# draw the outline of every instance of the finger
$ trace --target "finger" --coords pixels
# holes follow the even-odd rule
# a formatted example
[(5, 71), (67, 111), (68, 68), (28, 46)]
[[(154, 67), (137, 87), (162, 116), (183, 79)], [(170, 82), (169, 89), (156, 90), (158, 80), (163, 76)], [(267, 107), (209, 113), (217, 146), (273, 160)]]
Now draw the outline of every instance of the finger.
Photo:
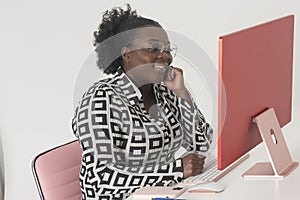
[(171, 79), (173, 80), (177, 75), (182, 76), (183, 74), (183, 70), (181, 68), (170, 66), (172, 70), (170, 70), (171, 72), (170, 76), (171, 74)]
[(198, 170), (202, 170), (204, 167), (203, 166), (204, 164), (199, 163), (195, 162), (197, 163), (189, 163), (184, 165), (184, 169), (190, 170), (194, 170), (194, 169)]
[(204, 164), (204, 160), (202, 160), (196, 157), (192, 157), (194, 158), (189, 159), (187, 163), (197, 166), (195, 165), (203, 165)]
[(193, 154), (193, 155), (195, 159), (200, 160), (205, 160), (206, 156), (196, 153)]
[(197, 166), (201, 165), (201, 166), (205, 164), (205, 160), (201, 159), (197, 157), (195, 157), (191, 159), (189, 163), (190, 163), (195, 166)]
[(205, 164), (205, 161), (204, 160), (200, 160), (199, 159), (198, 164), (203, 165)]
[(202, 172), (204, 168), (203, 165), (198, 165), (196, 168), (196, 170)]
[(195, 165), (194, 168), (198, 170), (203, 170), (204, 169), (203, 165), (199, 164), (201, 165)]
[(184, 177), (186, 178), (190, 176), (194, 176), (199, 174), (203, 172), (203, 166), (199, 166), (197, 167), (190, 165), (186, 166), (184, 166)]
[(191, 172), (192, 175), (194, 176), (202, 173), (203, 171), (203, 169), (199, 168), (196, 169), (195, 167)]
[(206, 157), (206, 156), (199, 154), (197, 154), (199, 158), (204, 160)]
[(200, 159), (199, 161), (198, 159), (198, 163), (202, 165), (206, 164), (205, 163), (205, 160)]
[(183, 159), (187, 161), (196, 160), (200, 160), (199, 155), (198, 153), (189, 153), (188, 155), (184, 156), (184, 158)]
[(180, 68), (172, 66), (172, 67), (175, 71), (180, 73), (183, 74), (183, 70)]
[(201, 156), (198, 155), (196, 159), (199, 161), (203, 162), (204, 164), (205, 160), (206, 157), (204, 157), (200, 155)]
[(194, 152), (187, 155), (198, 158), (200, 155), (200, 154)]
[(201, 165), (202, 167), (205, 163), (204, 160), (193, 160), (192, 164), (193, 162), (193, 165), (197, 166)]
[(170, 71), (170, 80), (174, 80), (174, 79), (176, 75), (176, 70), (172, 67)]
[(193, 162), (197, 162), (199, 159), (200, 161), (200, 159), (197, 154), (189, 154), (187, 157), (188, 160), (193, 163)]
[(165, 81), (172, 81), (172, 75), (171, 77), (172, 74), (172, 69), (173, 71), (172, 67), (173, 68), (172, 66), (168, 66), (167, 69), (165, 76)]
[(194, 165), (191, 169), (191, 170), (196, 171), (202, 171), (204, 169), (203, 166), (204, 165)]

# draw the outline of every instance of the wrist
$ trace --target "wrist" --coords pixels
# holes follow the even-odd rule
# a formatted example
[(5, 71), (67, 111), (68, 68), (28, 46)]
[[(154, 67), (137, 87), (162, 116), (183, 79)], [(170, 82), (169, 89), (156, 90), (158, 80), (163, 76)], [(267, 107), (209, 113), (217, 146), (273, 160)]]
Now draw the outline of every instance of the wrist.
[(185, 97), (189, 96), (186, 88), (184, 87), (179, 89), (174, 90), (176, 89), (173, 90), (176, 95), (177, 96), (182, 98)]
[(190, 104), (192, 104), (192, 101), (190, 96), (186, 88), (182, 88), (184, 89), (174, 90), (174, 92), (176, 95), (176, 96), (181, 98), (188, 102)]

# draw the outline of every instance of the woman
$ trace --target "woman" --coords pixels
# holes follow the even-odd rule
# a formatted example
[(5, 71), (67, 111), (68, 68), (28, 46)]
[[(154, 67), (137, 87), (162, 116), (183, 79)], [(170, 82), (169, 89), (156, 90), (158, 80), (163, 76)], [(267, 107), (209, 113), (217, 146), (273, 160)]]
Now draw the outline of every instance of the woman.
[[(101, 80), (93, 85), (84, 95), (76, 110), (72, 125), (73, 131), (80, 141), (83, 152), (80, 179), (83, 199), (125, 199), (136, 190), (141, 187), (149, 185), (156, 186), (167, 186), (178, 182), (187, 177), (196, 175), (202, 172), (205, 157), (198, 154), (207, 151), (211, 143), (212, 132), (210, 127), (196, 106), (184, 85), (183, 72), (180, 68), (170, 66), (176, 50), (175, 46), (170, 44), (167, 34), (163, 28), (156, 21), (138, 16), (127, 4), (127, 9), (115, 8), (103, 14), (103, 20), (95, 34), (95, 50), (98, 56), (97, 65), (107, 74), (115, 74), (112, 78)], [(182, 158), (175, 159), (174, 154), (182, 146), (192, 153)]]

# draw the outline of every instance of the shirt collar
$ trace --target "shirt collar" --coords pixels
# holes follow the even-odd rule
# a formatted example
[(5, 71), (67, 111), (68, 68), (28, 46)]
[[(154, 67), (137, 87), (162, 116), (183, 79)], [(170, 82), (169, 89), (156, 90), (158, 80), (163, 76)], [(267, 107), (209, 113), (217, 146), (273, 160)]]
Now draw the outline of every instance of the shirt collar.
[(139, 101), (142, 97), (142, 95), (140, 91), (137, 87), (127, 75), (121, 67), (117, 70), (117, 73), (115, 77), (116, 82), (120, 87), (125, 95), (127, 96), (130, 101), (131, 104), (135, 104), (140, 102)]

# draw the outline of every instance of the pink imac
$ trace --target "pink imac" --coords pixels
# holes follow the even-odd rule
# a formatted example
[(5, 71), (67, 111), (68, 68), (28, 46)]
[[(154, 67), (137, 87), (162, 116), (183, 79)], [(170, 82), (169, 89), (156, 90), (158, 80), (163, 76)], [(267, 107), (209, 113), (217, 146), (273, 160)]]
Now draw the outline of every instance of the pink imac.
[(290, 15), (275, 20), (220, 37), (219, 42), (219, 80), (218, 129), (219, 133), (218, 146), (218, 169), (222, 170), (240, 158), (261, 142), (264, 141), (268, 148), (271, 161), (270, 163), (259, 164), (249, 171), (253, 175), (273, 176), (287, 174), (287, 170), (296, 167), (297, 163), (293, 163), (280, 128), (284, 126), (291, 121), (292, 105), (293, 59), (294, 16)]

